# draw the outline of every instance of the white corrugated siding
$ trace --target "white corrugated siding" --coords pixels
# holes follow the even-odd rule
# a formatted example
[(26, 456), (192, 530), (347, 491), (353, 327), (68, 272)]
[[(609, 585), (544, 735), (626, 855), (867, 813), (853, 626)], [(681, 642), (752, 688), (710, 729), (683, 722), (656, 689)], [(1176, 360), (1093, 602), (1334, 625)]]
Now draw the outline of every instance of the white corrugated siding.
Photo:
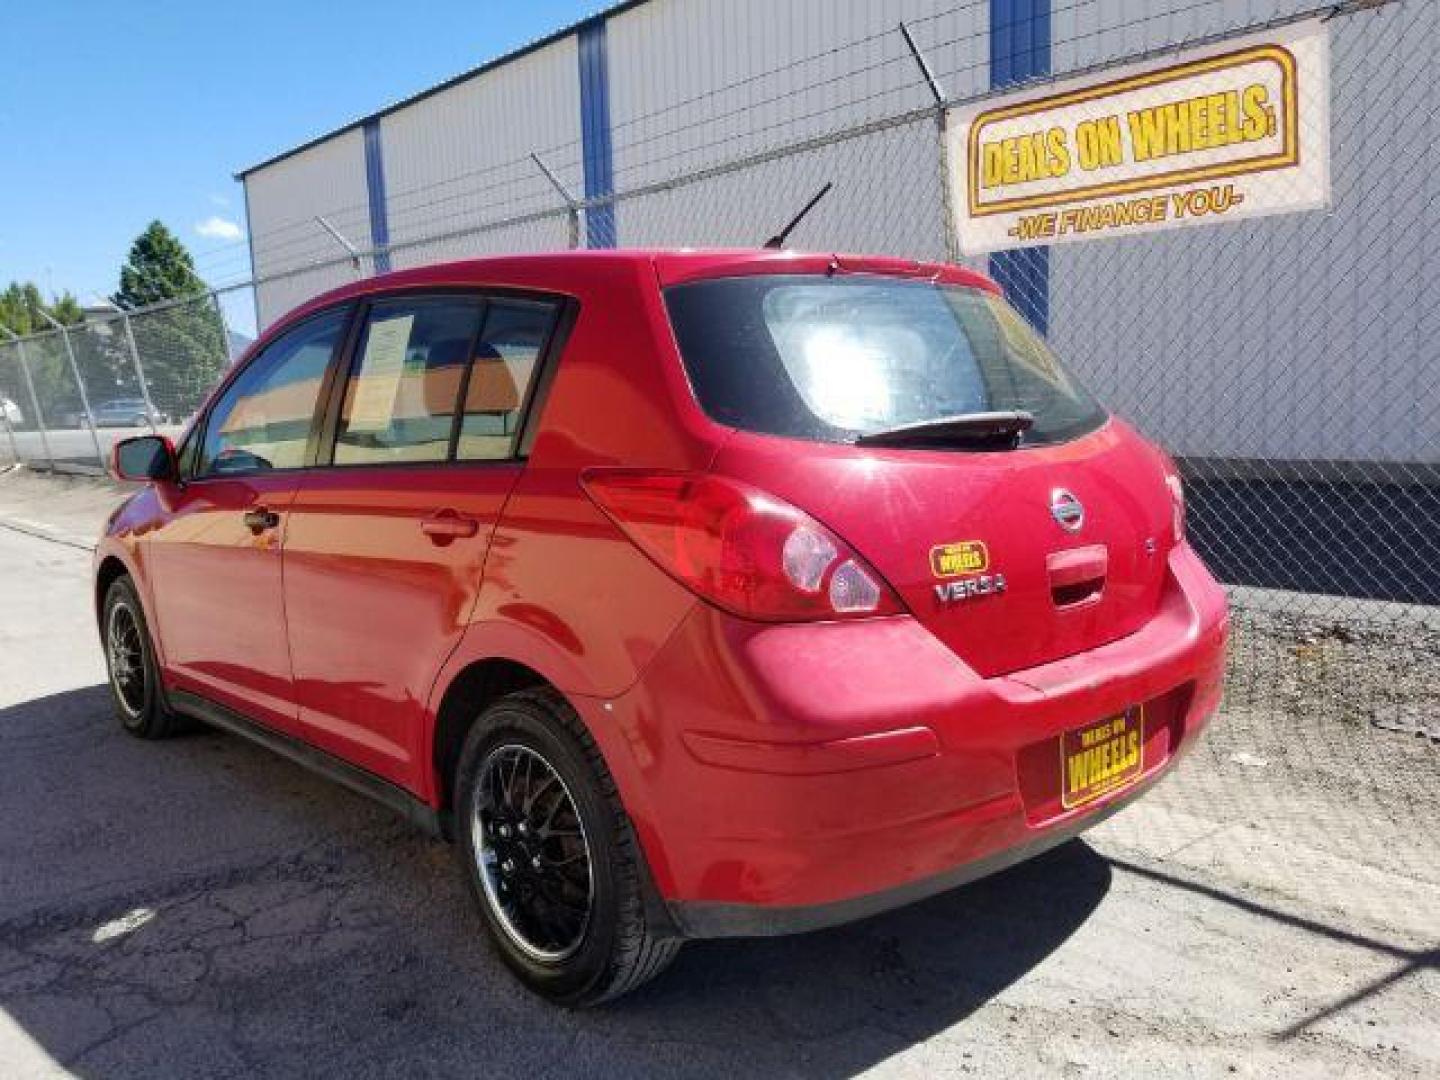
[[(1052, 249), (1051, 339), (1103, 396), (1181, 454), (1401, 459), (1440, 440), (1422, 350), (1433, 350), (1440, 288), (1427, 263), (1440, 238), (1435, 159), (1440, 83), (1423, 77), (1440, 47), (1440, 5), (1409, 3), (1333, 21), (1334, 211)], [(988, 79), (988, 0), (653, 0), (607, 21), (614, 187), (622, 192), (929, 103), (895, 25), (905, 18), (952, 98), (984, 92)], [(407, 247), (406, 240), (461, 230), (557, 205), (554, 193), (525, 156), (538, 149), (578, 195), (583, 192), (577, 43), (572, 36), (391, 113), (380, 120), (395, 267), (486, 252), (563, 248), (568, 232), (563, 214)], [(906, 126), (618, 202), (617, 237), (623, 245), (754, 244), (769, 236), (826, 180), (837, 188), (795, 235), (795, 246), (944, 256), (936, 131), (926, 118)], [(321, 212), (362, 246), (370, 241), (362, 137), (356, 128), (248, 177), (256, 271), (261, 277), (339, 253), (311, 218)], [(1307, 6), (1312, 0), (1093, 0), (1056, 2), (1052, 19), (1052, 68), (1059, 73), (1250, 24)], [(343, 263), (259, 287), (261, 324), (352, 273)]]
[(319, 213), (360, 248), (370, 246), (368, 205), (362, 133), (356, 128), (250, 174), (245, 179), (256, 278), (286, 275), (257, 286), (257, 321), (262, 328), (308, 298), (353, 278), (353, 271), (348, 263), (292, 274), (292, 270), (345, 253), (313, 218)]
[[(1063, 245), (1052, 249), (1050, 341), (1100, 395), (1177, 453), (1185, 455), (1360, 460), (1415, 460), (1418, 448), (1440, 446), (1440, 413), (1432, 405), (1440, 279), (1429, 269), (1440, 240), (1436, 148), (1440, 143), (1440, 83), (1426, 75), (1440, 46), (1440, 4), (1406, 4), (1332, 20), (1332, 210), (1132, 238)], [(1175, 40), (1209, 34), (1303, 9), (1306, 3), (1233, 0), (1197, 9), (1191, 0), (1167, 0), (1166, 4), (1100, 3), (1055, 15), (1055, 70), (1063, 71)]]
[[(950, 95), (975, 93), (988, 83), (988, 4), (945, 0), (792, 0), (786, 4), (768, 0), (655, 0), (608, 21), (610, 96), (616, 189), (625, 191), (770, 148), (927, 105), (931, 99), (897, 28), (905, 19)], [(796, 246), (871, 250), (935, 257), (944, 255), (936, 133), (932, 122), (924, 121), (858, 142), (838, 143), (740, 174), (731, 174), (619, 203), (617, 236), (623, 244), (755, 244), (774, 232), (827, 180), (837, 187), (794, 236)]]
[(405, 242), (564, 206), (562, 200), (527, 155), (538, 151), (575, 194), (582, 192), (577, 44), (573, 35), (421, 100), (381, 119), (389, 226), (394, 268), (493, 252), (565, 247), (568, 236), (564, 214), (522, 225), (503, 227), (431, 244), (405, 247)]

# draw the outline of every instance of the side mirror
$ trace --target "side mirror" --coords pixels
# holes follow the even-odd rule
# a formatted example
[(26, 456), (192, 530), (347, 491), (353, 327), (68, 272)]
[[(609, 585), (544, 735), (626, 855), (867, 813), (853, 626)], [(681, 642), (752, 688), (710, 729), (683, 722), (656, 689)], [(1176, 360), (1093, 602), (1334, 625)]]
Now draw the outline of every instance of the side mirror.
[(138, 482), (161, 481), (174, 481), (178, 475), (178, 466), (175, 448), (171, 440), (164, 436), (150, 435), (124, 439), (116, 443), (113, 449), (111, 467), (113, 475), (120, 480)]

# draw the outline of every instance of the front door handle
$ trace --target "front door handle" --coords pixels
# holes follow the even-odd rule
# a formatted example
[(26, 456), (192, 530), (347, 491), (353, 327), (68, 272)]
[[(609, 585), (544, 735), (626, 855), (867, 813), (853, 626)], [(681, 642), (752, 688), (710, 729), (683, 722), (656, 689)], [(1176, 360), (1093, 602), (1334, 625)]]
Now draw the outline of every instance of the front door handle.
[(449, 508), (438, 511), (422, 520), (421, 525), (422, 531), (433, 538), (442, 539), (468, 538), (476, 535), (479, 530), (479, 523), (475, 519), (461, 515)]
[(280, 519), (278, 514), (263, 507), (257, 507), (246, 512), (243, 517), (243, 521), (246, 527), (257, 532), (278, 527)]

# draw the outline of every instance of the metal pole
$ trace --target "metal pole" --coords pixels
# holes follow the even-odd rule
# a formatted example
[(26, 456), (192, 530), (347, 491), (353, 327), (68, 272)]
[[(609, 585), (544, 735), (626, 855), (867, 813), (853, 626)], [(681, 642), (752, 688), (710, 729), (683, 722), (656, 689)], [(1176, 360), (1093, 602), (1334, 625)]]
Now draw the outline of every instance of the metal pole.
[(357, 278), (364, 278), (361, 260), (361, 255), (358, 249), (345, 237), (322, 215), (315, 215), (315, 220), (349, 253)]
[(139, 387), (146, 406), (147, 421), (153, 434), (158, 433), (155, 423), (156, 411), (150, 393), (134, 335), (129, 312), (122, 309), (121, 315)]
[(211, 297), (214, 304), (221, 336), (221, 349), (222, 371), (230, 366), (232, 359), (230, 347), (230, 339), (224, 310), (220, 300), (219, 290), (211, 292)]
[(955, 228), (954, 203), (951, 186), (949, 151), (947, 98), (927, 59), (915, 41), (907, 25), (902, 20), (898, 27), (907, 47), (918, 66), (935, 103), (945, 251), (947, 262), (954, 263), (959, 261), (958, 239)]
[(38, 399), (25, 355), (24, 341), (17, 334), (5, 327), (0, 327), (15, 343), (17, 348), (17, 357), (29, 394), (32, 406), (35, 411), (37, 429), (40, 433), (43, 451), (50, 464), (51, 471), (55, 471), (55, 458), (51, 450)]
[(106, 464), (97, 429), (83, 380), (81, 376), (74, 350), (66, 328), (47, 313), (41, 310), (37, 313), (55, 329), (61, 333), (72, 372), (77, 388), (85, 418), (90, 430), (98, 464), (104, 469)]
[(569, 246), (572, 250), (580, 247), (580, 210), (579, 205), (570, 192), (553, 171), (537, 153), (532, 152), (530, 156), (542, 173), (556, 190), (566, 204), (569, 236)]
[(926, 58), (915, 41), (907, 25), (903, 21), (899, 23), (899, 29), (910, 52), (917, 63), (931, 93), (937, 107), (943, 109), (946, 101), (944, 92)]

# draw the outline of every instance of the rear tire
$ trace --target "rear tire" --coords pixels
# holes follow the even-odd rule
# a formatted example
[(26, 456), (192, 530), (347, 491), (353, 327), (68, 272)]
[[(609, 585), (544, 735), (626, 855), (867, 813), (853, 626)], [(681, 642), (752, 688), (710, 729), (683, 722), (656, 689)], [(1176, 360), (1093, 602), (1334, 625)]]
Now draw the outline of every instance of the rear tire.
[(158, 666), (143, 610), (133, 583), (128, 576), (120, 576), (107, 589), (102, 611), (101, 630), (111, 693), (117, 716), (126, 732), (143, 739), (166, 738), (181, 729), (183, 723), (166, 705), (160, 683)]
[(463, 867), (493, 942), (507, 965), (530, 990), (560, 1005), (589, 1006), (624, 995), (659, 974), (673, 960), (682, 942), (646, 917), (648, 880), (637, 840), (602, 757), (574, 710), (553, 690), (529, 690), (508, 695), (487, 708), (468, 734), (457, 768), (454, 813)]

